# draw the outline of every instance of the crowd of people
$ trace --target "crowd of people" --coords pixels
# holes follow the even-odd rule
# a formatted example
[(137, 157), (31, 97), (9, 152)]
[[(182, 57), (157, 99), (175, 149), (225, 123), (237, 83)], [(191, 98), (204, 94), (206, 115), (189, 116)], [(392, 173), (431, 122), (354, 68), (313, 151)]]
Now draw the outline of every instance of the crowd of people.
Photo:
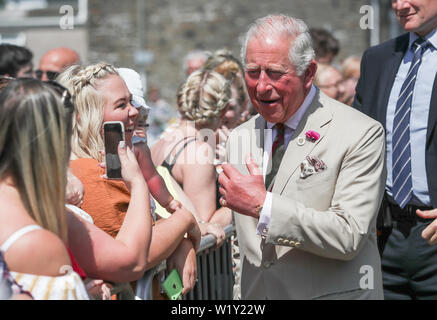
[[(435, 79), (437, 72), (437, 3), (425, 0), (395, 0), (391, 5), (406, 34), (365, 51), (362, 57), (355, 55), (336, 63), (340, 43), (328, 30), (309, 28), (302, 20), (284, 15), (268, 15), (249, 25), (239, 59), (226, 49), (190, 52), (183, 61), (184, 80), (175, 94), (178, 117), (170, 122), (170, 105), (159, 97), (159, 88), (151, 86), (146, 95), (138, 72), (106, 63), (84, 64), (74, 49), (52, 48), (42, 58), (35, 72), (29, 48), (6, 44), (0, 44), (0, 201), (0, 299), (116, 299), (112, 289), (123, 287), (124, 298), (138, 298), (137, 287), (145, 272), (166, 261), (168, 271), (176, 269), (182, 277), (183, 295), (193, 289), (197, 280), (196, 256), (202, 236), (213, 234), (218, 248), (226, 239), (224, 227), (235, 223), (237, 237), (233, 239), (234, 299), (437, 299), (437, 229), (433, 220), (437, 215), (437, 189), (434, 182), (437, 144), (435, 127), (437, 122)], [(103, 124), (112, 120), (124, 124), (124, 140), (117, 145), (122, 179), (107, 178)], [(153, 299), (166, 299), (160, 286), (162, 278), (154, 277)]]

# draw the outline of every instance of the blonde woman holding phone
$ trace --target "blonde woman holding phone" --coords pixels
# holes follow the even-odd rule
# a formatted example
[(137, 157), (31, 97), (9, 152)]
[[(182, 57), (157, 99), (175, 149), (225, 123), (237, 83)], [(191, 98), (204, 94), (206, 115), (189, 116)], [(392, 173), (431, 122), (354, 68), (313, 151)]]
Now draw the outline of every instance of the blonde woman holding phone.
[[(96, 225), (113, 237), (117, 237), (126, 215), (126, 209), (131, 199), (131, 194), (121, 182), (114, 180), (105, 180), (100, 177), (106, 171), (98, 165), (103, 159), (100, 151), (104, 149), (102, 131), (103, 123), (107, 121), (120, 121), (124, 123), (126, 145), (131, 149), (133, 135), (138, 119), (138, 112), (131, 102), (132, 97), (125, 83), (118, 73), (114, 66), (104, 63), (99, 63), (94, 65), (70, 67), (58, 77), (59, 82), (66, 86), (72, 94), (72, 100), (77, 107), (73, 121), (72, 150), (72, 160), (70, 166), (73, 172), (83, 183), (85, 191), (82, 209), (92, 216)], [(134, 145), (134, 151), (143, 176), (146, 181), (153, 196), (159, 202), (172, 214), (169, 218), (157, 221), (153, 227), (149, 253), (146, 269), (150, 269), (166, 259), (170, 265), (174, 265), (182, 276), (184, 285), (184, 293), (193, 288), (197, 277), (196, 252), (200, 242), (200, 230), (192, 213), (180, 207), (179, 202), (174, 202), (161, 177), (157, 174), (150, 157), (150, 153), (145, 142)], [(184, 238), (185, 233), (189, 234), (188, 238)], [(150, 211), (143, 213), (150, 215)]]

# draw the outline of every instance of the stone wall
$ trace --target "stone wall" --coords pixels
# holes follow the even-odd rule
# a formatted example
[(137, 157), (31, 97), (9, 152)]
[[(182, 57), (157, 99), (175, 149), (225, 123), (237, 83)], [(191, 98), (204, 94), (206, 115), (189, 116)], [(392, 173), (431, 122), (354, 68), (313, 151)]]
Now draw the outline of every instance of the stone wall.
[[(241, 37), (245, 32), (249, 23), (270, 13), (283, 13), (303, 19), (311, 27), (324, 27), (332, 30), (341, 43), (340, 59), (352, 54), (360, 54), (369, 46), (369, 31), (360, 29), (359, 24), (361, 18), (360, 7), (371, 2), (363, 0), (196, 0), (128, 0), (121, 1), (108, 0), (90, 0), (89, 5), (89, 60), (93, 62), (104, 60), (125, 67), (132, 67), (146, 75), (148, 85), (154, 85), (161, 88), (161, 95), (174, 105), (177, 87), (183, 79), (181, 68), (182, 60), (185, 54), (192, 49), (204, 49), (212, 51), (224, 47), (230, 49), (234, 54), (239, 56)], [(154, 57), (149, 65), (140, 65), (134, 57), (137, 50), (145, 50)]]

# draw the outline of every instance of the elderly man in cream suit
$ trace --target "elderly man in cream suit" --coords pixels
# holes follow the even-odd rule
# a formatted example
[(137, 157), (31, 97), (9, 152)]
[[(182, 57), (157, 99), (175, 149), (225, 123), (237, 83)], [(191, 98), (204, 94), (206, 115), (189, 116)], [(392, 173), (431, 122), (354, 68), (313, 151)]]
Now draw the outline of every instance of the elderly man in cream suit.
[(242, 52), (247, 86), (252, 103), (259, 114), (233, 131), (228, 140), (228, 162), (222, 166), (223, 170), (219, 177), (222, 204), (233, 210), (240, 252), (234, 297), (244, 299), (383, 299), (380, 259), (376, 239), (376, 217), (382, 198), (385, 179), (384, 156), (385, 152), (384, 131), (380, 124), (363, 114), (328, 97), (312, 84), (317, 67), (307, 26), (300, 20), (281, 15), (260, 18), (249, 28)]

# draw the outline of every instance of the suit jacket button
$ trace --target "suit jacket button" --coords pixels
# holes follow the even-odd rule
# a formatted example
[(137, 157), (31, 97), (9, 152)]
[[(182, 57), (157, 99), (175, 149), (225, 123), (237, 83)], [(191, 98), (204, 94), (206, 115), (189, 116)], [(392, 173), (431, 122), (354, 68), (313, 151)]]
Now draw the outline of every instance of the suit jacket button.
[(271, 264), (269, 261), (265, 261), (267, 262), (264, 262), (263, 266), (266, 268), (268, 268), (272, 265)]

